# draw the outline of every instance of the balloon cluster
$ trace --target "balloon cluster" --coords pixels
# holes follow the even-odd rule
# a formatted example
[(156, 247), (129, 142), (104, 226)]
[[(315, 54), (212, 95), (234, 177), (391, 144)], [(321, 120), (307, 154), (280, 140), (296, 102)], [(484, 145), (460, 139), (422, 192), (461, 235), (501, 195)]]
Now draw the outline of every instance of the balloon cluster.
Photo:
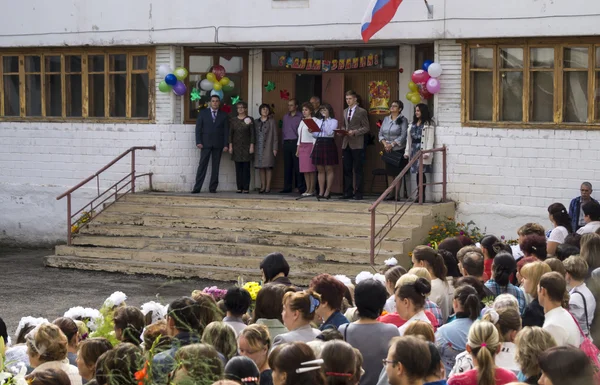
[(179, 96), (183, 95), (187, 92), (187, 88), (183, 81), (188, 75), (188, 70), (183, 67), (177, 67), (173, 72), (170, 66), (164, 64), (159, 67), (159, 75), (165, 79), (160, 82), (158, 87), (160, 91), (166, 93), (171, 91), (175, 94)]
[(211, 96), (215, 95), (219, 96), (220, 100), (224, 98), (224, 91), (232, 91), (235, 86), (234, 82), (224, 75), (226, 75), (226, 71), (224, 67), (220, 65), (216, 65), (212, 67), (212, 72), (207, 73), (206, 78), (200, 82), (200, 88), (204, 91), (210, 92)]
[(441, 88), (441, 84), (438, 78), (442, 73), (442, 68), (440, 64), (428, 60), (423, 63), (422, 69), (416, 70), (412, 75), (412, 80), (408, 85), (410, 91), (406, 96), (407, 100), (414, 104), (420, 103), (422, 99), (428, 100), (435, 94), (439, 92)]

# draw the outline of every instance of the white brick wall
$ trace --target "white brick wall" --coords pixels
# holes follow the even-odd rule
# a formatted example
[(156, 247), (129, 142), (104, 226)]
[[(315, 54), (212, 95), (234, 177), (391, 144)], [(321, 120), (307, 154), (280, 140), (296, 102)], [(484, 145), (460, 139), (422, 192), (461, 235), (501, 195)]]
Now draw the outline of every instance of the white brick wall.
[[(436, 147), (445, 144), (448, 148), (448, 197), (458, 203), (458, 216), (465, 221), (474, 220), (477, 225), (491, 233), (516, 239), (516, 229), (525, 222), (536, 221), (549, 228), (550, 223), (547, 217), (547, 207), (554, 202), (562, 202), (567, 208), (571, 198), (579, 195), (579, 186), (582, 181), (587, 180), (595, 184), (600, 178), (600, 131), (582, 130), (518, 129), (506, 129), (462, 127), (460, 121), (461, 96), (460, 92), (461, 72), (460, 45), (452, 41), (436, 42), (436, 60), (442, 64), (444, 72), (441, 78), (442, 90), (436, 98), (436, 116), (438, 123), (436, 134)], [(435, 179), (441, 181), (441, 160), (439, 156), (436, 160)]]

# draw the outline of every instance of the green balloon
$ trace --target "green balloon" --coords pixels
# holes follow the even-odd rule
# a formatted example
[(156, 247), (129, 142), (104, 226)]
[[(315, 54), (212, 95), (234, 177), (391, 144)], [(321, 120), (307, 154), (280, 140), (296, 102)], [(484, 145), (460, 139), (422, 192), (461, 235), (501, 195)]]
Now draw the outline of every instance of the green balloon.
[(233, 81), (230, 81), (227, 85), (223, 85), (222, 88), (223, 91), (233, 91), (235, 85)]
[(168, 85), (164, 80), (160, 82), (158, 87), (161, 92), (166, 93), (171, 91), (172, 90), (172, 86)]

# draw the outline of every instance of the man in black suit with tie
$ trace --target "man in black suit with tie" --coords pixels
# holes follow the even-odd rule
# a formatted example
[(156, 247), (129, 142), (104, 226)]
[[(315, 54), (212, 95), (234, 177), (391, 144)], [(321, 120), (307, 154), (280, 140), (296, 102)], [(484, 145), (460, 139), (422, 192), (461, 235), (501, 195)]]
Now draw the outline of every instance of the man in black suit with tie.
[(211, 175), (209, 189), (210, 193), (216, 193), (217, 188), (220, 162), (222, 153), (228, 151), (229, 123), (229, 118), (227, 113), (219, 110), (221, 101), (219, 96), (213, 95), (210, 100), (210, 107), (200, 111), (196, 124), (196, 144), (197, 148), (201, 149), (201, 155), (198, 170), (197, 168), (196, 181), (192, 193), (199, 193), (203, 185), (206, 173), (208, 167), (209, 159), (212, 159)]

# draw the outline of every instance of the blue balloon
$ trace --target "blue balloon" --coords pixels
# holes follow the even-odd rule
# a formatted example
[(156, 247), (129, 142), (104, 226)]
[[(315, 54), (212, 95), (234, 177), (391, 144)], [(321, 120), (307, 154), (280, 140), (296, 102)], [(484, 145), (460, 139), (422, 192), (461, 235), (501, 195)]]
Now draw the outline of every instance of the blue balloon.
[(176, 84), (178, 79), (177, 78), (174, 74), (169, 74), (165, 77), (165, 81), (168, 85), (173, 86)]
[(434, 62), (430, 60), (426, 60), (423, 64), (422, 69), (427, 72), (429, 67), (429, 66)]
[(212, 90), (210, 94), (212, 96), (214, 95), (219, 96), (219, 97), (222, 101), (224, 97), (224, 94), (222, 90)]

